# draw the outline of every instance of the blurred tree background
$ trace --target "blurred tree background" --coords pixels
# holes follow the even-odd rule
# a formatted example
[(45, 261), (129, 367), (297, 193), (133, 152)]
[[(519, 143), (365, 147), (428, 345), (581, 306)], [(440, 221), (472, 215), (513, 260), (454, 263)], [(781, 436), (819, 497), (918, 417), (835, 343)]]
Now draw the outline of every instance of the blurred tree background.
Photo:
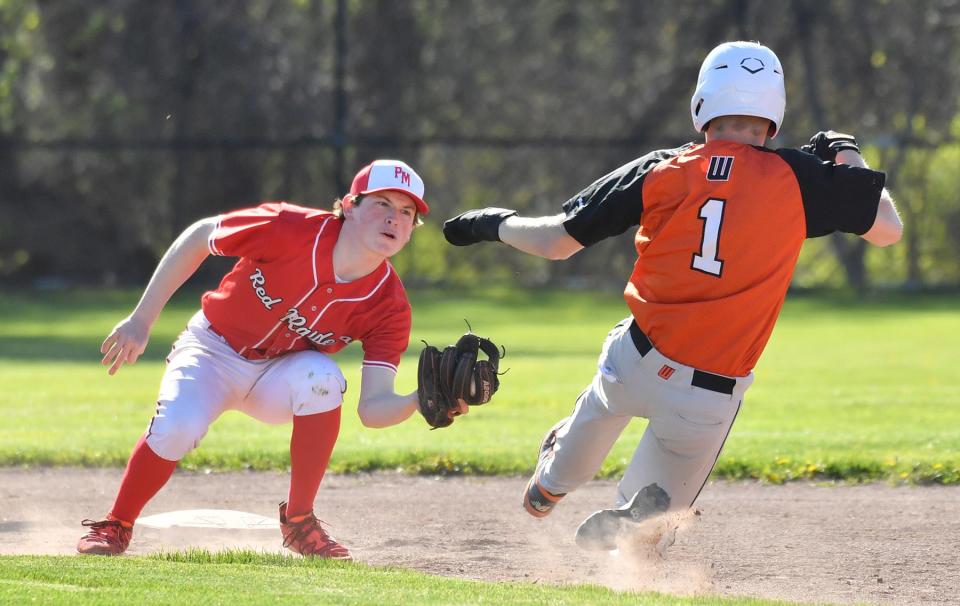
[[(613, 287), (623, 283), (633, 262), (632, 233), (606, 242), (565, 262), (551, 263), (494, 246), (457, 249), (445, 245), (439, 230), (442, 220), (467, 208), (497, 204), (537, 215), (558, 212), (561, 203), (604, 173), (654, 148), (674, 147), (694, 138), (688, 104), (701, 60), (714, 45), (730, 39), (758, 39), (779, 53), (787, 76), (788, 103), (784, 129), (771, 146), (798, 146), (817, 130), (831, 128), (856, 133), (872, 166), (884, 171), (907, 226), (903, 243), (889, 249), (868, 249), (859, 238), (839, 235), (808, 242), (793, 283), (797, 288), (826, 287), (929, 289), (960, 286), (960, 3), (956, 0), (782, 0), (569, 1), (549, 0), (231, 0), (225, 2), (118, 0), (0, 0), (0, 277), (6, 284), (144, 284), (166, 247), (184, 226), (201, 217), (274, 198), (323, 207), (345, 192), (354, 171), (375, 157), (400, 157), (423, 174), (433, 213), (395, 263), (408, 285), (506, 284)], [(204, 280), (225, 268), (212, 262), (202, 270)]]

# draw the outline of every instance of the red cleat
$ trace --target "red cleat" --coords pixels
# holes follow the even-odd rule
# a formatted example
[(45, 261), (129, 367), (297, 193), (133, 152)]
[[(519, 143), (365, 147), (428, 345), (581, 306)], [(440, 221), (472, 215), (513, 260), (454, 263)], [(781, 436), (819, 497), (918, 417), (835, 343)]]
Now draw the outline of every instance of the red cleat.
[(305, 556), (326, 558), (342, 560), (353, 560), (350, 552), (323, 529), (320, 522), (311, 511), (298, 521), (289, 521), (286, 516), (286, 502), (282, 502), (279, 507), (280, 523), (284, 547), (294, 552)]
[(122, 555), (128, 547), (132, 536), (132, 526), (127, 526), (121, 521), (108, 519), (100, 521), (88, 520), (82, 520), (82, 525), (91, 529), (78, 541), (77, 550), (79, 554), (102, 555)]

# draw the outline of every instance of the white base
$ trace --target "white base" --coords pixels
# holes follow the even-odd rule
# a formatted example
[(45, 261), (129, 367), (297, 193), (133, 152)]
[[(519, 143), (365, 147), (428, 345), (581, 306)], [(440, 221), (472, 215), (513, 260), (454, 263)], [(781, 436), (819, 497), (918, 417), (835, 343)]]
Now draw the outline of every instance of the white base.
[(240, 530), (272, 530), (276, 531), (279, 527), (279, 522), (277, 518), (269, 518), (258, 514), (231, 510), (199, 509), (195, 510), (183, 510), (163, 513), (139, 518), (135, 526), (160, 529), (179, 528), (210, 528)]

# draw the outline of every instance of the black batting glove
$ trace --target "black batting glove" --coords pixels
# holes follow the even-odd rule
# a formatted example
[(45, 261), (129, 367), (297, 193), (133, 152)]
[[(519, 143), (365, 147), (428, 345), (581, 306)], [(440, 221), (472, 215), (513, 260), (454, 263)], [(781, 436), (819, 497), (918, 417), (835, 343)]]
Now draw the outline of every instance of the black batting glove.
[(500, 224), (509, 217), (517, 214), (517, 211), (501, 208), (490, 207), (468, 211), (444, 222), (443, 231), (444, 235), (448, 242), (456, 246), (467, 246), (483, 241), (500, 241), (499, 232)]
[(850, 150), (860, 153), (859, 147), (855, 138), (851, 135), (831, 131), (822, 131), (813, 136), (810, 140), (808, 144), (802, 146), (800, 150), (814, 155), (824, 161), (835, 162), (837, 153), (844, 150)]

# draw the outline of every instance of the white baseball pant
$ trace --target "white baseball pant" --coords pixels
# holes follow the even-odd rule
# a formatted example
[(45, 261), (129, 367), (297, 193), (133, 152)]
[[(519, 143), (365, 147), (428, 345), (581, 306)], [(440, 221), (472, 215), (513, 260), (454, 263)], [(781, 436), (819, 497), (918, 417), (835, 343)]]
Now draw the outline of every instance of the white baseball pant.
[(302, 351), (267, 360), (248, 360), (237, 354), (222, 337), (211, 330), (209, 322), (200, 310), (192, 318), (173, 346), (160, 387), (156, 412), (149, 425), (146, 441), (156, 454), (167, 460), (178, 461), (198, 445), (212, 423), (226, 410), (236, 410), (264, 422), (274, 424), (290, 422), (295, 415), (310, 415), (330, 411), (342, 404), (347, 382), (337, 364), (327, 355), (314, 351)]

